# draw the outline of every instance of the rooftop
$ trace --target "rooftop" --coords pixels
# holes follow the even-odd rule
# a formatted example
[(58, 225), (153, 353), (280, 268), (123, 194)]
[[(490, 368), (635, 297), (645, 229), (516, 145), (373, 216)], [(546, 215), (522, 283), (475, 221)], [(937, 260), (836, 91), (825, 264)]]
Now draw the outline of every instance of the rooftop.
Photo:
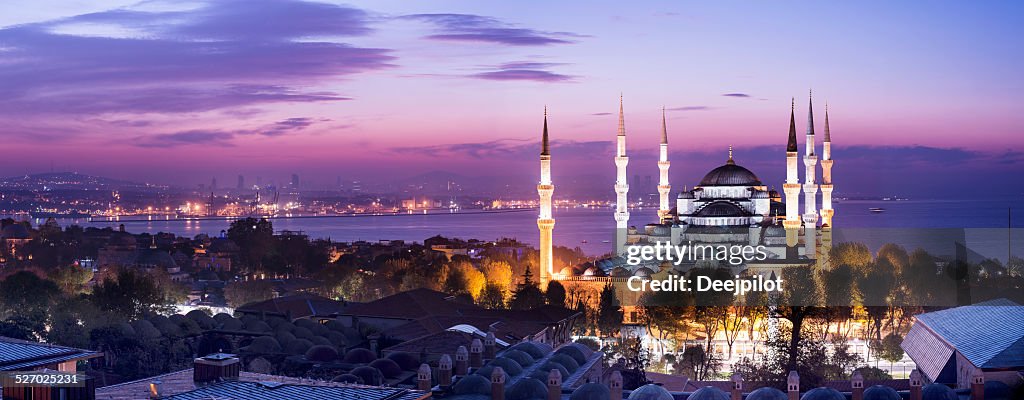
[(8, 371), (29, 370), (54, 364), (75, 360), (81, 360), (99, 357), (100, 353), (94, 351), (34, 342), (0, 336), (0, 371)]

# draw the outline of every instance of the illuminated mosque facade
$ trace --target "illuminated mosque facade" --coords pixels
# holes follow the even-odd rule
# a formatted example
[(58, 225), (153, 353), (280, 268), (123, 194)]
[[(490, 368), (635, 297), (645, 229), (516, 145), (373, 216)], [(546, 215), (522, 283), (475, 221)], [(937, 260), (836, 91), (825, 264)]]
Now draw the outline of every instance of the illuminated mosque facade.
[[(813, 101), (809, 100), (806, 135), (802, 157), (798, 148), (794, 101), (791, 111), (786, 150), (786, 176), (782, 194), (770, 188), (751, 171), (738, 163), (730, 146), (726, 161), (706, 174), (696, 186), (677, 191), (674, 205), (671, 200), (672, 189), (669, 183), (668, 130), (663, 109), (659, 148), (658, 219), (639, 228), (630, 224), (627, 175), (626, 132), (622, 100), (620, 96), (614, 163), (616, 168), (614, 221), (616, 229), (611, 256), (600, 260), (582, 270), (571, 266), (555, 271), (552, 255), (554, 220), (551, 208), (554, 187), (550, 173), (552, 156), (550, 151), (546, 109), (540, 159), (541, 173), (538, 191), (540, 202), (538, 225), (540, 232), (540, 278), (543, 283), (575, 277), (627, 278), (631, 276), (654, 276), (675, 268), (677, 273), (695, 264), (673, 266), (655, 261), (630, 266), (625, 257), (630, 246), (669, 243), (676, 245), (739, 245), (762, 246), (768, 257), (762, 261), (749, 261), (733, 268), (759, 273), (776, 272), (787, 265), (808, 265), (824, 259), (831, 247), (834, 210), (832, 204), (832, 170), (831, 140), (827, 107), (825, 115), (823, 139), (819, 157), (813, 113)], [(801, 159), (804, 167), (802, 184), (798, 173)], [(819, 165), (821, 173), (820, 184), (818, 178)], [(801, 194), (804, 206), (801, 213)]]

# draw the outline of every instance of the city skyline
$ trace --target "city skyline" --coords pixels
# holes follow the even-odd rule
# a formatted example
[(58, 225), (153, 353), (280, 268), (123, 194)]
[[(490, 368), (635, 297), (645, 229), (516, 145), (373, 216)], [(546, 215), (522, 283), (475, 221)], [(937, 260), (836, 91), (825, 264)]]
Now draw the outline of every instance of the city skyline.
[[(632, 174), (656, 176), (661, 107), (666, 106), (674, 189), (695, 184), (704, 170), (724, 162), (727, 145), (735, 146), (738, 161), (777, 187), (782, 183), (784, 152), (777, 144), (786, 133), (790, 98), (797, 97), (797, 114), (805, 113), (806, 88), (814, 88), (819, 110), (830, 104), (836, 155), (845, 161), (834, 173), (848, 194), (948, 195), (950, 187), (973, 185), (997, 195), (1020, 196), (1019, 190), (1001, 184), (1024, 171), (1020, 146), (1022, 73), (1015, 68), (1021, 57), (1005, 50), (1020, 45), (1013, 17), (1017, 4), (998, 3), (979, 8), (949, 2), (928, 8), (882, 5), (807, 5), (798, 11), (765, 9), (733, 16), (727, 6), (650, 3), (627, 9), (609, 4), (562, 3), (531, 7), (454, 2), (426, 5), (380, 2), (344, 5), (277, 0), (245, 9), (231, 2), (174, 4), (158, 2), (49, 3), (62, 7), (16, 6), (0, 20), (1, 84), (0, 119), (9, 154), (0, 164), (6, 176), (58, 169), (135, 180), (189, 186), (216, 178), (226, 187), (239, 175), (286, 182), (293, 172), (312, 184), (331, 185), (339, 177), (355, 180), (397, 180), (436, 170), (478, 177), (494, 176), (529, 191), (536, 183), (532, 164), (539, 149), (540, 120), (544, 104), (549, 108), (553, 152), (560, 160), (552, 175), (559, 183), (612, 177), (615, 165), (602, 161), (612, 154), (618, 94), (624, 94)], [(257, 30), (251, 21), (267, 21)]]

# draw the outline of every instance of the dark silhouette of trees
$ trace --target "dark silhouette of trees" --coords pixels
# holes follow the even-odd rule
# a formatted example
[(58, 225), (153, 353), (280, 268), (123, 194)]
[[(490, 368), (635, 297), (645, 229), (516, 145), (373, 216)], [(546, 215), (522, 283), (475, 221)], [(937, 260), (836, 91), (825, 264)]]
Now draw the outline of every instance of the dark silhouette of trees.
[(559, 281), (552, 281), (548, 283), (545, 295), (548, 304), (554, 306), (565, 307), (566, 303), (566, 296), (567, 296), (565, 287)]
[(529, 268), (527, 268), (522, 276), (523, 280), (517, 287), (513, 293), (511, 301), (509, 303), (509, 308), (519, 310), (529, 310), (543, 306), (545, 302), (545, 298), (543, 293), (539, 288), (536, 282), (534, 282)]
[(614, 286), (609, 281), (602, 289), (600, 293), (598, 307), (598, 327), (603, 337), (613, 337), (618, 336), (618, 331), (622, 324), (624, 314), (616, 294)]

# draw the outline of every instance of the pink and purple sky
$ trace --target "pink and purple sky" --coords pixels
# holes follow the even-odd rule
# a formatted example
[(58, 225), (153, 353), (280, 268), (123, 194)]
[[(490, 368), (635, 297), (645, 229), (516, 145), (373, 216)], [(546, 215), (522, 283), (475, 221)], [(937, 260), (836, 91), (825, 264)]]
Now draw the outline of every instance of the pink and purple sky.
[(780, 187), (791, 96), (797, 98), (798, 133), (805, 134), (808, 89), (814, 89), (817, 132), (823, 131), (825, 101), (829, 103), (838, 194), (902, 193), (928, 196), (977, 195), (966, 184), (992, 194), (1020, 196), (1024, 159), (1024, 5), (1018, 2), (864, 2), (841, 4), (816, 2), (696, 4), (673, 2), (568, 1), (564, 2), (376, 1), (338, 3), (288, 0), (147, 1), (7, 0), (0, 7), (0, 135), (4, 145), (0, 177), (56, 170), (189, 186), (215, 178), (230, 185), (238, 174), (285, 181), (294, 172), (313, 185), (335, 183), (337, 178), (369, 180), (399, 179), (438, 170), (526, 183), (534, 182), (542, 109), (549, 108), (556, 181), (611, 177), (618, 94), (624, 93), (632, 175), (658, 175), (654, 160), (662, 106), (667, 107), (675, 186), (692, 185), (707, 169), (724, 161), (726, 146), (735, 145), (738, 161)]

